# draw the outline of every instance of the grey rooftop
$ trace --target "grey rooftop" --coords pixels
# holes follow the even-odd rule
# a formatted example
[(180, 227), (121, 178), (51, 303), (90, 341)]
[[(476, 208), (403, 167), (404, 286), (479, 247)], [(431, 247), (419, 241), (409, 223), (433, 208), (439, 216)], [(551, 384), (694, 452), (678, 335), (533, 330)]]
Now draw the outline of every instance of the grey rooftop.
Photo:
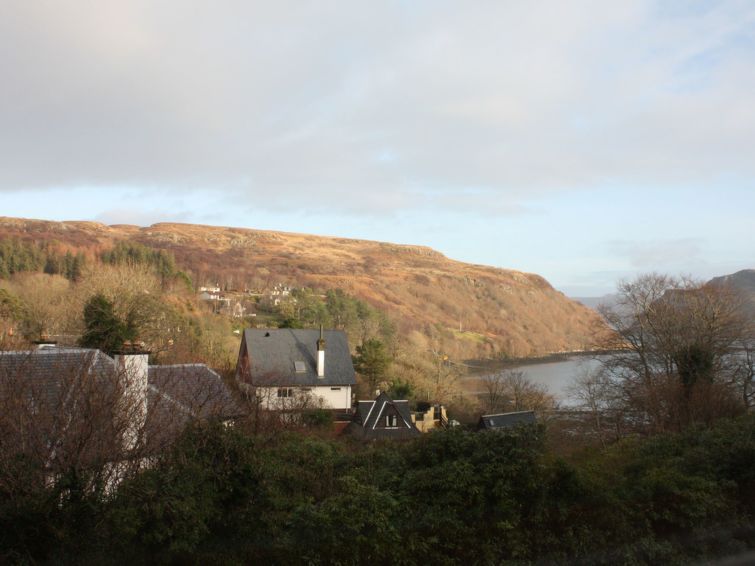
[(338, 330), (324, 330), (325, 348), (325, 375), (321, 378), (317, 376), (317, 341), (320, 335), (319, 330), (301, 329), (245, 329), (243, 337), (250, 364), (248, 379), (256, 386), (344, 386), (357, 384), (346, 333)]
[(480, 417), (478, 428), (489, 430), (501, 429), (514, 427), (519, 425), (534, 424), (536, 421), (534, 411), (521, 411), (519, 412), (514, 412), (486, 415)]

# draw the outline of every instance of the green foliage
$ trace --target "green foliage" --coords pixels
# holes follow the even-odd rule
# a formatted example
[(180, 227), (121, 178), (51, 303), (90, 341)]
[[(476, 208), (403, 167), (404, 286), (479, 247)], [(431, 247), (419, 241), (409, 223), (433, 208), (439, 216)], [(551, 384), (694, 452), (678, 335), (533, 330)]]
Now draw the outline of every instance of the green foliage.
[(751, 532), (755, 515), (755, 415), (735, 421), (721, 421), (715, 428), (620, 443), (605, 451), (586, 454), (577, 465), (551, 459), (545, 449), (543, 428), (526, 426), (503, 432), (477, 433), (456, 429), (428, 434), (408, 443), (353, 444), (291, 433), (262, 441), (219, 425), (191, 426), (174, 447), (137, 476), (123, 483), (112, 498), (80, 490), (76, 474), (46, 489), (43, 481), (19, 481), (34, 474), (21, 464), (0, 469), (0, 560), (35, 562), (118, 562), (333, 564), (490, 564), (523, 563), (645, 564), (697, 562), (755, 545)]
[(79, 341), (79, 345), (83, 347), (100, 349), (104, 352), (110, 353), (120, 348), (126, 340), (133, 340), (136, 336), (136, 327), (133, 321), (123, 321), (115, 314), (113, 304), (103, 294), (95, 294), (85, 305), (83, 314), (86, 329)]
[(278, 326), (280, 328), (286, 328), (297, 329), (304, 328), (302, 324), (298, 319), (291, 317), (287, 317), (280, 322)]
[(400, 544), (401, 538), (398, 528), (399, 503), (389, 494), (371, 485), (362, 483), (350, 475), (339, 479), (333, 496), (320, 502), (308, 502), (295, 510), (292, 517), (293, 547), (302, 549), (301, 560), (306, 563), (319, 564), (365, 564), (374, 563), (385, 564), (403, 560)]
[(285, 300), (279, 305), (270, 309), (277, 316), (270, 322), (280, 328), (316, 328), (322, 325), (327, 328), (335, 328), (346, 331), (352, 343), (376, 339), (388, 344), (394, 340), (396, 331), (393, 323), (385, 314), (364, 301), (346, 293), (340, 289), (328, 290), (324, 298), (308, 288), (292, 289), (291, 300)]
[(302, 420), (306, 426), (318, 428), (324, 428), (332, 426), (333, 420), (333, 416), (332, 412), (326, 409), (319, 408), (306, 411), (302, 414)]
[(124, 553), (143, 553), (142, 559), (164, 558), (187, 555), (194, 552), (208, 538), (230, 536), (240, 528), (238, 521), (244, 519), (253, 508), (257, 500), (259, 477), (255, 446), (251, 439), (231, 429), (225, 429), (220, 423), (201, 426), (191, 426), (172, 450), (161, 458), (156, 465), (121, 487), (107, 514), (109, 530)]
[(331, 316), (335, 327), (341, 329), (345, 329), (356, 321), (358, 317), (358, 312), (357, 301), (348, 295), (341, 289), (329, 290), (326, 294), (326, 305), (328, 312)]
[(306, 327), (313, 328), (321, 324), (326, 327), (333, 326), (332, 317), (321, 297), (317, 295), (310, 289), (305, 288), (303, 289), (294, 289), (291, 293), (292, 298), (296, 301), (292, 315), (298, 321), (300, 329)]
[(712, 348), (704, 345), (696, 344), (692, 344), (683, 346), (675, 355), (679, 376), (685, 388), (689, 389), (699, 381), (713, 382), (715, 359), (715, 353)]
[(0, 320), (10, 320), (14, 321), (21, 320), (24, 314), (25, 307), (22, 301), (16, 296), (7, 290), (0, 287)]
[(80, 279), (83, 270), (86, 264), (86, 256), (81, 252), (74, 254), (69, 251), (62, 253), (53, 246), (46, 242), (41, 243), (21, 241), (14, 239), (2, 239), (0, 243), (0, 278), (7, 278), (14, 274), (24, 272), (43, 272), (53, 275), (61, 275), (70, 280), (76, 281)]
[(153, 249), (139, 243), (122, 241), (118, 243), (110, 250), (103, 252), (100, 257), (103, 263), (114, 265), (126, 264), (147, 266), (153, 269), (156, 275), (160, 277), (163, 285), (175, 279), (186, 285), (189, 290), (193, 289), (193, 285), (189, 276), (185, 272), (178, 270), (173, 253), (160, 249)]
[(399, 378), (395, 378), (390, 382), (388, 392), (392, 399), (398, 400), (403, 399), (411, 399), (414, 393), (414, 389), (411, 382)]
[(184, 285), (184, 286), (188, 292), (194, 292), (194, 287), (193, 283), (191, 279), (187, 273), (183, 271), (178, 271), (175, 276), (175, 280)]
[(353, 359), (355, 370), (365, 378), (370, 386), (370, 390), (374, 391), (377, 385), (385, 378), (386, 372), (390, 363), (390, 359), (382, 342), (376, 339), (369, 339), (361, 345), (356, 347), (356, 354)]

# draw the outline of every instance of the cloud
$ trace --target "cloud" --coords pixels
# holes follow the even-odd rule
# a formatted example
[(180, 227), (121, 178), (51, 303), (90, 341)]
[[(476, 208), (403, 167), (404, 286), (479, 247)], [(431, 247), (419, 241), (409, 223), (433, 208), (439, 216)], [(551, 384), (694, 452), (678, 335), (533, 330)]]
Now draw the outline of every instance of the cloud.
[(627, 260), (632, 268), (642, 271), (651, 271), (655, 270), (670, 271), (687, 268), (691, 266), (701, 267), (705, 263), (703, 259), (702, 241), (695, 238), (683, 238), (681, 239), (671, 239), (647, 241), (634, 241), (616, 240), (609, 243), (609, 252), (619, 257)]
[(330, 208), (357, 215), (391, 215), (403, 210), (434, 207), (480, 213), (521, 214), (539, 196), (609, 183), (714, 185), (723, 174), (754, 178), (755, 113), (750, 102), (755, 86), (754, 28), (755, 10), (751, 3), (734, 1), (674, 10), (643, 0), (524, 3), (352, 2), (333, 3), (179, 2), (29, 2), (6, 1), (0, 9), (0, 191), (72, 186), (150, 186), (179, 195), (188, 188), (237, 196), (269, 210)]

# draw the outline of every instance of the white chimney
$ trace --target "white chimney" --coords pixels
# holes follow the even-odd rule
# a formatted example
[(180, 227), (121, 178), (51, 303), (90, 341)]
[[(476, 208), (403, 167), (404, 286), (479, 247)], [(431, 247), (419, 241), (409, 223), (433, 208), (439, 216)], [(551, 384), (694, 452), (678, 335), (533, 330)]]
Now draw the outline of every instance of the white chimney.
[(321, 324), (320, 329), (320, 337), (317, 342), (317, 372), (318, 378), (323, 378), (325, 375), (325, 345), (326, 343), (323, 337), (323, 328)]
[(114, 354), (116, 377), (123, 391), (122, 408), (126, 424), (124, 428), (124, 447), (128, 450), (135, 448), (146, 422), (148, 395), (148, 364), (149, 352), (143, 349), (143, 344), (126, 342), (121, 350)]

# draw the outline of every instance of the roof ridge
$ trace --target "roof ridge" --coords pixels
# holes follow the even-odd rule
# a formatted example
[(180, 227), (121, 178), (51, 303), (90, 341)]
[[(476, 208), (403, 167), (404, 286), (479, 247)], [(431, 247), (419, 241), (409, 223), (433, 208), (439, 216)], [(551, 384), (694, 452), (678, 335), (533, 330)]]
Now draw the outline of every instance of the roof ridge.
[(522, 411), (515, 411), (511, 412), (503, 413), (490, 414), (482, 415), (482, 417), (490, 417), (503, 416), (516, 414), (533, 413), (534, 413), (534, 410), (524, 410)]
[(159, 368), (182, 367), (194, 367), (203, 366), (211, 369), (207, 364), (203, 363), (179, 363), (175, 364), (154, 364), (147, 366), (150, 368), (158, 367)]

